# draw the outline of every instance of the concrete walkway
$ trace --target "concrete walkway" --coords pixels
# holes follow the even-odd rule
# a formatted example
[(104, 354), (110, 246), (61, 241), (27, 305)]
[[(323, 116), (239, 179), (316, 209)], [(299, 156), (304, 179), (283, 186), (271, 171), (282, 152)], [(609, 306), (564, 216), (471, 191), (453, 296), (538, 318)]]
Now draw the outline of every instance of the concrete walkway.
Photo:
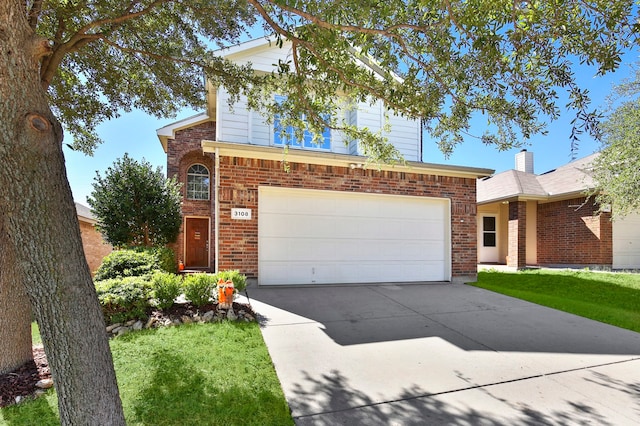
[(640, 334), (607, 325), (466, 285), (429, 283), (422, 285), (335, 286), (299, 288), (248, 288), (252, 306), (263, 318), (262, 332), (297, 425), (519, 425), (559, 424), (640, 425)]

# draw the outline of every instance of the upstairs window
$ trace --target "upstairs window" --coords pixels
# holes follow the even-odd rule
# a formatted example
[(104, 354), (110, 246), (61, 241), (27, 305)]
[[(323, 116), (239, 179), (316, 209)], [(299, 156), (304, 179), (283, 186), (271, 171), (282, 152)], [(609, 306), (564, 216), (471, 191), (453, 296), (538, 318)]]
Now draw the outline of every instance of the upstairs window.
[(209, 185), (210, 181), (208, 168), (200, 164), (194, 164), (187, 170), (187, 179), (186, 198), (192, 200), (209, 200)]
[[(300, 148), (304, 148), (328, 150), (331, 148), (330, 139), (330, 130), (327, 128), (324, 129), (320, 143), (314, 143), (312, 134), (309, 130), (305, 129), (303, 135), (303, 140), (297, 140), (293, 126), (287, 126), (284, 130), (280, 124), (279, 114), (274, 117), (274, 145), (279, 146), (288, 146)], [(283, 102), (286, 98), (283, 96), (276, 96), (275, 99), (277, 103)], [(305, 120), (304, 113), (301, 117), (304, 122)]]

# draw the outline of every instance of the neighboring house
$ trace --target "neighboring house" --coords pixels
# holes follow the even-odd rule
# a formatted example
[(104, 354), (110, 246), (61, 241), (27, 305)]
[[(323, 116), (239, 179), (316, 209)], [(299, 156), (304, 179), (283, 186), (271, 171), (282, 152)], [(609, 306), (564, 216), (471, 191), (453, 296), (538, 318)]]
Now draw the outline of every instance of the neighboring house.
[[(230, 109), (225, 88), (208, 86), (208, 107), (206, 112), (159, 129), (157, 134), (167, 155), (167, 174), (183, 182), (183, 226), (174, 250), (187, 269), (216, 271), (236, 268), (248, 276), (257, 278), (260, 285), (386, 282), (453, 281), (475, 280), (477, 275), (476, 232), (476, 179), (493, 174), (493, 170), (421, 163), (421, 130), (419, 122), (390, 114), (391, 131), (387, 136), (409, 162), (406, 166), (363, 167), (367, 159), (361, 155), (357, 142), (346, 143), (338, 132), (326, 132), (324, 142), (319, 146), (293, 140), (286, 156), (280, 134), (259, 111), (249, 110), (242, 99)], [(239, 63), (251, 62), (255, 70), (268, 72), (291, 51), (286, 48), (280, 49), (262, 39), (240, 44), (224, 51), (225, 56)], [(344, 112), (352, 123), (377, 131), (385, 124), (385, 107), (379, 102), (371, 106), (364, 103), (355, 109)], [(285, 159), (291, 169), (288, 173), (283, 166)]]
[(610, 208), (601, 213), (593, 198), (586, 198), (587, 191), (595, 186), (588, 170), (597, 153), (539, 175), (533, 173), (533, 153), (524, 150), (516, 155), (516, 169), (478, 180), (478, 263), (504, 264), (518, 268), (533, 265), (544, 266), (587, 267), (611, 269), (640, 269), (640, 215), (630, 215), (621, 220), (611, 221)]
[(100, 233), (95, 229), (96, 220), (90, 208), (79, 203), (75, 203), (76, 210), (78, 219), (85, 256), (92, 275), (97, 270), (105, 256), (112, 252), (112, 246), (105, 242)]

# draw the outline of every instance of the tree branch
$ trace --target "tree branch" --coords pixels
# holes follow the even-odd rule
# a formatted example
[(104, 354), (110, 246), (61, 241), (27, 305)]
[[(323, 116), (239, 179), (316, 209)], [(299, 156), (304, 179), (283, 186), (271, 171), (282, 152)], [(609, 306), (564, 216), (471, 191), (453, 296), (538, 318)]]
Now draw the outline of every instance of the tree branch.
[[(36, 31), (35, 30), (37, 26), (41, 11), (43, 0), (34, 0), (27, 14), (28, 23), (32, 30)], [(27, 3), (27, 0), (24, 1)]]

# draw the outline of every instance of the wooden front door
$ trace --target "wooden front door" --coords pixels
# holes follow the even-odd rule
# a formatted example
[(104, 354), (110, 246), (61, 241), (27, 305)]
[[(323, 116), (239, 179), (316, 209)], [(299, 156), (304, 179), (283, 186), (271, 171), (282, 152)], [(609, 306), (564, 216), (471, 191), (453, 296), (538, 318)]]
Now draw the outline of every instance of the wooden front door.
[(185, 240), (186, 244), (185, 255), (185, 267), (198, 268), (205, 268), (209, 266), (209, 219), (203, 218), (187, 218), (185, 228)]

